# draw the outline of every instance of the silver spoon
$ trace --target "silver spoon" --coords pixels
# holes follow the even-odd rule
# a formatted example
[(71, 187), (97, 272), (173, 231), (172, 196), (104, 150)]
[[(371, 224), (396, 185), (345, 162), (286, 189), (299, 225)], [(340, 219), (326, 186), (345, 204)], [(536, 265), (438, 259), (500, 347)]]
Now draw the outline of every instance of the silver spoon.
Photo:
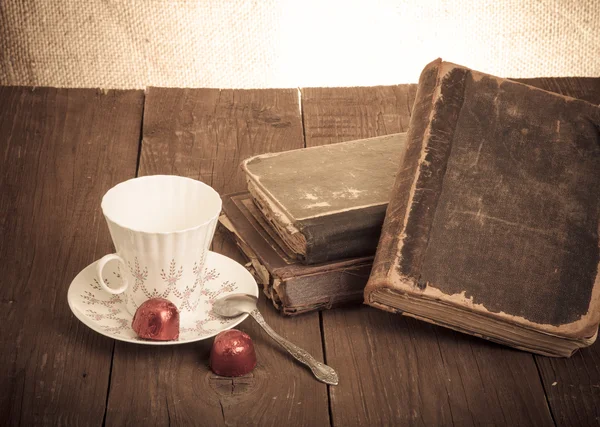
[(309, 367), (316, 378), (322, 382), (331, 385), (338, 385), (338, 376), (334, 369), (314, 359), (309, 353), (288, 341), (276, 333), (265, 321), (257, 307), (257, 298), (251, 295), (243, 294), (231, 294), (216, 300), (213, 305), (212, 310), (215, 314), (224, 317), (236, 317), (244, 313), (248, 313), (267, 333), (272, 338), (289, 352), (295, 359)]

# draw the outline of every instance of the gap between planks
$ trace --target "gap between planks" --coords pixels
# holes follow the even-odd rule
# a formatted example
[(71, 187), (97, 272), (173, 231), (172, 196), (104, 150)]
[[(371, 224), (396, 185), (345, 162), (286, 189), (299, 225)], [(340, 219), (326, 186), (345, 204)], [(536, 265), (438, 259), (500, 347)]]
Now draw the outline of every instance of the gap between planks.
[[(141, 113), (140, 126), (139, 130), (138, 143), (138, 149), (136, 161), (135, 173), (134, 177), (138, 177), (141, 157), (143, 137), (143, 130), (144, 118), (146, 95), (146, 91), (144, 90), (142, 95), (143, 99)], [(111, 357), (108, 380), (105, 403), (105, 405), (102, 422), (102, 427), (105, 427), (108, 413), (108, 407), (109, 403), (113, 369), (116, 345), (116, 343), (113, 339)]]

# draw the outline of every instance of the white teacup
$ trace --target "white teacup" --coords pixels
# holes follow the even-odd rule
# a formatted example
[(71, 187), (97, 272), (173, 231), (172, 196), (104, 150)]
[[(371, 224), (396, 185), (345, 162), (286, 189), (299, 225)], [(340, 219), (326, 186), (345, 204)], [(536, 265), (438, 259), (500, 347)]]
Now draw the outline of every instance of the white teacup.
[[(182, 321), (200, 305), (204, 266), (222, 206), (220, 195), (209, 186), (199, 181), (179, 176), (155, 175), (136, 178), (120, 183), (108, 191), (102, 199), (101, 206), (117, 253), (104, 256), (97, 264), (97, 272), (101, 286), (111, 294), (124, 293), (127, 309), (132, 315), (143, 302), (151, 298), (162, 297), (174, 303), (179, 310)], [(119, 287), (109, 287), (103, 278), (104, 265), (112, 260), (117, 260), (122, 281)]]

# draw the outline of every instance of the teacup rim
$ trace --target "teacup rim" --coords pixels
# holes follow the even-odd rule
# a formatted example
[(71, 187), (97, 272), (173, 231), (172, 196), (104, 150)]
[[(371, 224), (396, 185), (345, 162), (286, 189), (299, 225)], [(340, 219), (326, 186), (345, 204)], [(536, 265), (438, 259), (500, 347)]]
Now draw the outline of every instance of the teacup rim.
[[(123, 229), (146, 235), (163, 235), (182, 234), (187, 232), (196, 230), (216, 220), (220, 216), (222, 209), (222, 199), (219, 193), (209, 185), (199, 180), (179, 175), (155, 174), (153, 175), (146, 175), (138, 177), (134, 177), (118, 183), (106, 191), (102, 197), (100, 207), (105, 219)], [(198, 183), (212, 191), (217, 196), (218, 202), (218, 206), (217, 213), (202, 223), (183, 229), (163, 232), (161, 231), (148, 231), (124, 225), (107, 215), (105, 207), (105, 199), (109, 192), (116, 188), (135, 180), (142, 180), (148, 178), (161, 178), (164, 177), (173, 178), (173, 177), (191, 181)]]

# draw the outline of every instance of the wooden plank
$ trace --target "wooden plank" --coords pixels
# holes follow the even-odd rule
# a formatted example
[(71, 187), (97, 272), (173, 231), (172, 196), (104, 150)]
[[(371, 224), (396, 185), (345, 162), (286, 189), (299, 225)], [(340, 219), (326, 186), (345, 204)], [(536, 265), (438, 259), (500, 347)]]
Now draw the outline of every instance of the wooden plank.
[(530, 78), (528, 79), (514, 79), (514, 80), (549, 91), (558, 93), (587, 101), (597, 105), (600, 104), (600, 78)]
[(536, 356), (536, 361), (538, 365), (552, 414), (557, 426), (596, 426), (600, 424), (600, 342), (596, 341), (591, 347), (583, 349), (568, 359), (563, 358), (559, 359)]
[(2, 329), (0, 336), (0, 419), (3, 425), (102, 425), (114, 342), (90, 330), (71, 314), (66, 299), (69, 284), (80, 270), (112, 249), (100, 205), (102, 194), (118, 182), (134, 176), (140, 135), (143, 101), (143, 91), (110, 91), (103, 93), (90, 89), (0, 88), (0, 248), (0, 322)]
[[(239, 327), (254, 339), (259, 364), (251, 376), (233, 380), (217, 377), (208, 370), (208, 357), (212, 340), (192, 345), (156, 348), (117, 343), (108, 406), (107, 425), (133, 425), (149, 422), (156, 425), (205, 425), (210, 426), (244, 424), (267, 425), (329, 425), (326, 386), (313, 379), (310, 373), (285, 354), (249, 319)], [(149, 88), (147, 93), (144, 117), (143, 144), (139, 174), (173, 173), (199, 179), (210, 184), (222, 194), (243, 189), (245, 184), (239, 165), (243, 158), (254, 154), (303, 147), (303, 137), (297, 90), (253, 90), (169, 89)], [(323, 357), (318, 314), (313, 314), (294, 319), (285, 319), (277, 315), (273, 307), (261, 298), (260, 308), (268, 322), (278, 331), (319, 358)], [(239, 252), (218, 234), (213, 243), (214, 250), (241, 261)]]
[(410, 85), (382, 86), (363, 88), (359, 87), (345, 88), (308, 88), (302, 89), (302, 101), (304, 116), (304, 130), (306, 138), (306, 146), (313, 146), (358, 139), (408, 131), (409, 116), (405, 114), (398, 114), (399, 107), (404, 111), (410, 111), (416, 94), (417, 84)]
[[(329, 388), (333, 426), (362, 425), (553, 425), (534, 360), (530, 354), (498, 346), (492, 343), (400, 316), (382, 312), (364, 306), (322, 312), (327, 363), (339, 368), (340, 386)], [(366, 88), (304, 89), (302, 95), (306, 141), (307, 146), (398, 132), (406, 129), (415, 92), (413, 86), (402, 85), (391, 87)]]
[[(552, 414), (557, 426), (569, 426), (576, 425), (583, 426), (600, 425), (600, 342), (596, 341), (591, 347), (581, 350), (569, 359), (560, 359), (535, 356), (543, 382)], [(600, 106), (600, 78), (541, 78), (539, 79), (523, 79), (519, 81), (547, 90), (582, 99)]]

